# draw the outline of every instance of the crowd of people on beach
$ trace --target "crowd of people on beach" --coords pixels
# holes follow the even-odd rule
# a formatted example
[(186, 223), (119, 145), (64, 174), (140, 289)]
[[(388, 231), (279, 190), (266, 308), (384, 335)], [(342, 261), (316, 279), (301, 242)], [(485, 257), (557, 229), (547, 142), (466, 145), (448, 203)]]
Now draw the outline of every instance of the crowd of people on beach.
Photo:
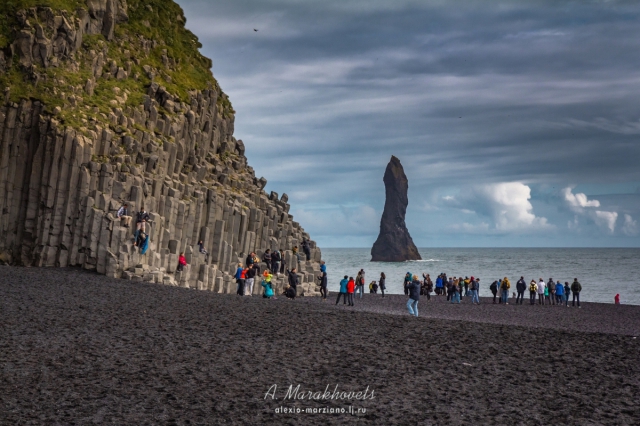
[[(580, 294), (582, 287), (576, 277), (571, 284), (550, 278), (547, 283), (541, 277), (537, 282), (534, 278), (528, 285), (522, 275), (515, 285), (516, 292), (512, 292), (511, 299), (510, 294), (512, 289), (510, 281), (507, 276), (490, 284), (489, 288), (493, 296), (492, 303), (508, 305), (510, 300), (515, 298), (515, 305), (523, 305), (525, 294), (528, 288), (529, 294), (529, 305), (536, 305), (545, 305), (570, 307), (569, 300), (573, 296), (571, 305), (580, 308)], [(479, 304), (480, 278), (472, 276), (458, 277), (447, 277), (447, 273), (442, 273), (436, 277), (435, 284), (429, 274), (422, 274), (422, 279), (408, 271), (404, 277), (403, 287), (405, 295), (409, 296), (407, 303), (408, 310), (411, 315), (418, 316), (418, 303), (421, 296), (426, 296), (427, 300), (431, 299), (432, 292), (437, 296), (446, 297), (446, 301), (455, 304), (460, 304), (465, 298), (469, 298), (471, 304)], [(342, 298), (344, 304), (354, 307), (356, 296), (363, 297), (365, 281), (365, 273), (362, 268), (355, 277), (345, 275), (340, 282), (340, 287), (336, 302), (336, 306)], [(383, 271), (378, 281), (372, 281), (369, 285), (369, 293), (376, 294), (380, 288), (383, 298), (386, 287), (386, 277)]]
[[(252, 296), (256, 278), (262, 276), (263, 298), (276, 298), (272, 282), (273, 275), (287, 274), (287, 284), (282, 295), (291, 300), (295, 299), (300, 281), (295, 267), (289, 270), (282, 252), (278, 249), (272, 250), (266, 249), (260, 260), (254, 251), (248, 255), (244, 264), (239, 263), (234, 276), (237, 286), (236, 294), (243, 296)], [(406, 305), (411, 315), (418, 316), (418, 302), (421, 295), (430, 300), (432, 292), (437, 296), (446, 296), (446, 300), (454, 304), (460, 304), (465, 296), (470, 298), (470, 304), (479, 304), (480, 277), (447, 277), (447, 273), (441, 273), (433, 282), (429, 274), (422, 274), (422, 279), (408, 271), (404, 278), (404, 294), (410, 297)], [(515, 285), (516, 292), (511, 293), (516, 305), (523, 305), (526, 291), (529, 290), (529, 304), (548, 305), (569, 307), (569, 299), (573, 296), (571, 305), (580, 308), (580, 294), (582, 288), (576, 277), (571, 284), (557, 280), (532, 279), (528, 284), (522, 275)], [(357, 294), (361, 300), (365, 289), (365, 272), (362, 268), (354, 277), (345, 275), (341, 281), (336, 306), (342, 298), (344, 304), (354, 307)], [(133, 234), (134, 245), (143, 256), (149, 247), (149, 234), (146, 227), (151, 225), (150, 214), (141, 207), (140, 211), (135, 213), (135, 230)], [(490, 283), (489, 288), (493, 296), (493, 304), (509, 304), (509, 295), (512, 289), (510, 280), (506, 277)], [(322, 261), (318, 278), (322, 300), (326, 301), (328, 294), (328, 281), (325, 262)], [(377, 281), (371, 281), (368, 286), (370, 294), (377, 294), (379, 289), (384, 299), (386, 287), (386, 277), (383, 271)], [(123, 204), (117, 211), (116, 216), (124, 227), (130, 228), (133, 217), (128, 214), (128, 204)], [(307, 261), (312, 257), (308, 240), (302, 239), (301, 247)], [(177, 271), (183, 271), (187, 263), (185, 255), (182, 251), (178, 257)], [(198, 243), (199, 252), (205, 256), (205, 263), (209, 257), (204, 243), (201, 239)], [(301, 260), (298, 246), (291, 249), (299, 264)], [(267, 266), (261, 275), (260, 261)], [(619, 294), (614, 302), (619, 303)]]
[[(297, 289), (300, 283), (296, 266), (290, 270), (287, 268), (285, 259), (281, 251), (267, 249), (260, 260), (254, 251), (246, 257), (244, 265), (239, 262), (234, 276), (236, 282), (236, 293), (241, 296), (252, 296), (254, 289), (254, 284), (257, 278), (261, 277), (260, 283), (263, 288), (263, 297), (268, 299), (277, 298), (272, 282), (274, 274), (277, 277), (283, 274), (287, 276), (287, 284), (282, 295), (291, 300), (295, 299), (297, 295)], [(321, 292), (323, 300), (328, 296), (326, 266), (324, 260), (321, 263), (321, 274), (318, 278), (320, 282)], [(311, 253), (309, 243), (304, 238), (301, 245), (307, 261), (311, 259)], [(301, 260), (297, 245), (294, 246), (292, 250), (293, 254), (300, 263)], [(265, 265), (265, 269), (261, 272), (261, 263)]]

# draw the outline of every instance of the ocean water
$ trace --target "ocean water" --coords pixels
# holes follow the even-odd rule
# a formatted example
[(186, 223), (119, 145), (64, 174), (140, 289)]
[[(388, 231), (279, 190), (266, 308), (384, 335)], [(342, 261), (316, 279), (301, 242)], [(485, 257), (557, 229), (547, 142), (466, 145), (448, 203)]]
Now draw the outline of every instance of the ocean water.
[[(640, 248), (458, 248), (423, 248), (418, 250), (424, 260), (393, 263), (371, 262), (370, 248), (331, 248), (322, 250), (323, 258), (326, 262), (329, 281), (329, 291), (339, 290), (339, 282), (345, 274), (355, 277), (360, 269), (364, 269), (367, 287), (372, 280), (378, 280), (381, 272), (385, 272), (387, 293), (403, 294), (403, 278), (408, 271), (421, 277), (424, 272), (430, 274), (434, 283), (437, 276), (444, 271), (448, 277), (471, 276), (480, 277), (480, 296), (492, 296), (488, 286), (495, 280), (507, 276), (512, 284), (512, 292), (515, 292), (515, 284), (522, 275), (528, 284), (533, 279), (543, 278), (546, 282), (550, 278), (571, 283), (574, 277), (582, 284), (581, 301), (613, 303), (616, 293), (620, 294), (621, 303), (640, 305)], [(528, 299), (528, 291), (524, 294)]]

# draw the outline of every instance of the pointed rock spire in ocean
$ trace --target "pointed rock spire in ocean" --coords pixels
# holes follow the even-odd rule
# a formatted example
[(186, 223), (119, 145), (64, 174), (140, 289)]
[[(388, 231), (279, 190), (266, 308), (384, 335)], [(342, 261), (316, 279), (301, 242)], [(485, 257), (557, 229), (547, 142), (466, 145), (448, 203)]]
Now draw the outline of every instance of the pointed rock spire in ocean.
[(383, 179), (385, 184), (386, 194), (385, 206), (380, 225), (380, 233), (371, 250), (372, 257), (371, 261), (390, 262), (400, 262), (410, 260), (421, 260), (421, 257), (406, 227), (405, 220), (406, 210), (408, 203), (408, 180), (399, 159), (392, 155)]

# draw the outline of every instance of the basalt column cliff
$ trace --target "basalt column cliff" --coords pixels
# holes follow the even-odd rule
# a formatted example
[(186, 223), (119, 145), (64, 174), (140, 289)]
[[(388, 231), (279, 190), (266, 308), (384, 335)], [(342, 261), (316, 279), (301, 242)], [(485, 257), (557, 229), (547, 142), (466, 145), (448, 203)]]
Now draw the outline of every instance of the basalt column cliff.
[(372, 261), (393, 262), (400, 262), (408, 260), (421, 260), (420, 255), (406, 227), (405, 221), (406, 209), (408, 205), (408, 180), (398, 158), (392, 156), (384, 175), (386, 198), (384, 210), (381, 221), (379, 236), (372, 248)]
[[(280, 249), (289, 268), (297, 266), (302, 285), (298, 287), (301, 294), (315, 294), (321, 252), (310, 240), (311, 261), (294, 256), (291, 249), (310, 237), (289, 213), (288, 196), (265, 192), (266, 178), (257, 178), (246, 162), (244, 142), (233, 137), (235, 111), (211, 73), (211, 61), (200, 54), (198, 38), (186, 29), (182, 8), (170, 0), (17, 0), (0, 4), (0, 11), (6, 19), (0, 21), (0, 135), (0, 260), (5, 263), (32, 266), (81, 267), (111, 276), (223, 292), (235, 292), (234, 267), (254, 250), (259, 257), (267, 249)], [(150, 213), (149, 247), (144, 255), (133, 243), (133, 227), (127, 228), (114, 215), (123, 202), (129, 203), (129, 215), (143, 207)], [(184, 252), (189, 265), (181, 272), (176, 271), (179, 252)], [(210, 256), (198, 252), (197, 241), (202, 240)], [(276, 290), (281, 290), (285, 278), (275, 279)], [(263, 290), (256, 284), (254, 293)]]

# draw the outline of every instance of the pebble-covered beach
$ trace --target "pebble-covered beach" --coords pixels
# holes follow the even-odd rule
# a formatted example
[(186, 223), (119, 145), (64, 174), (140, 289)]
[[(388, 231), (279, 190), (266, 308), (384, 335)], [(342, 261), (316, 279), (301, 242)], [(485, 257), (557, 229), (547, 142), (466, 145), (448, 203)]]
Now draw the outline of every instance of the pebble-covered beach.
[[(484, 298), (481, 305), (450, 305), (441, 298), (421, 299), (419, 319), (406, 315), (405, 296), (380, 297), (368, 295), (353, 308), (335, 305), (335, 292), (324, 302), (317, 298), (267, 300), (112, 279), (75, 269), (43, 269), (0, 267), (0, 424), (332, 424), (337, 423), (442, 425), (446, 424), (611, 425), (637, 424), (640, 414), (637, 398), (640, 390), (640, 307), (584, 303), (582, 309), (548, 306), (493, 305)], [(300, 391), (324, 392), (327, 386), (345, 391), (373, 391), (374, 398), (355, 400), (286, 400), (286, 388), (300, 384)], [(309, 409), (347, 410), (345, 414), (305, 412)], [(277, 401), (267, 394), (275, 383)], [(281, 406), (294, 413), (276, 412)]]

